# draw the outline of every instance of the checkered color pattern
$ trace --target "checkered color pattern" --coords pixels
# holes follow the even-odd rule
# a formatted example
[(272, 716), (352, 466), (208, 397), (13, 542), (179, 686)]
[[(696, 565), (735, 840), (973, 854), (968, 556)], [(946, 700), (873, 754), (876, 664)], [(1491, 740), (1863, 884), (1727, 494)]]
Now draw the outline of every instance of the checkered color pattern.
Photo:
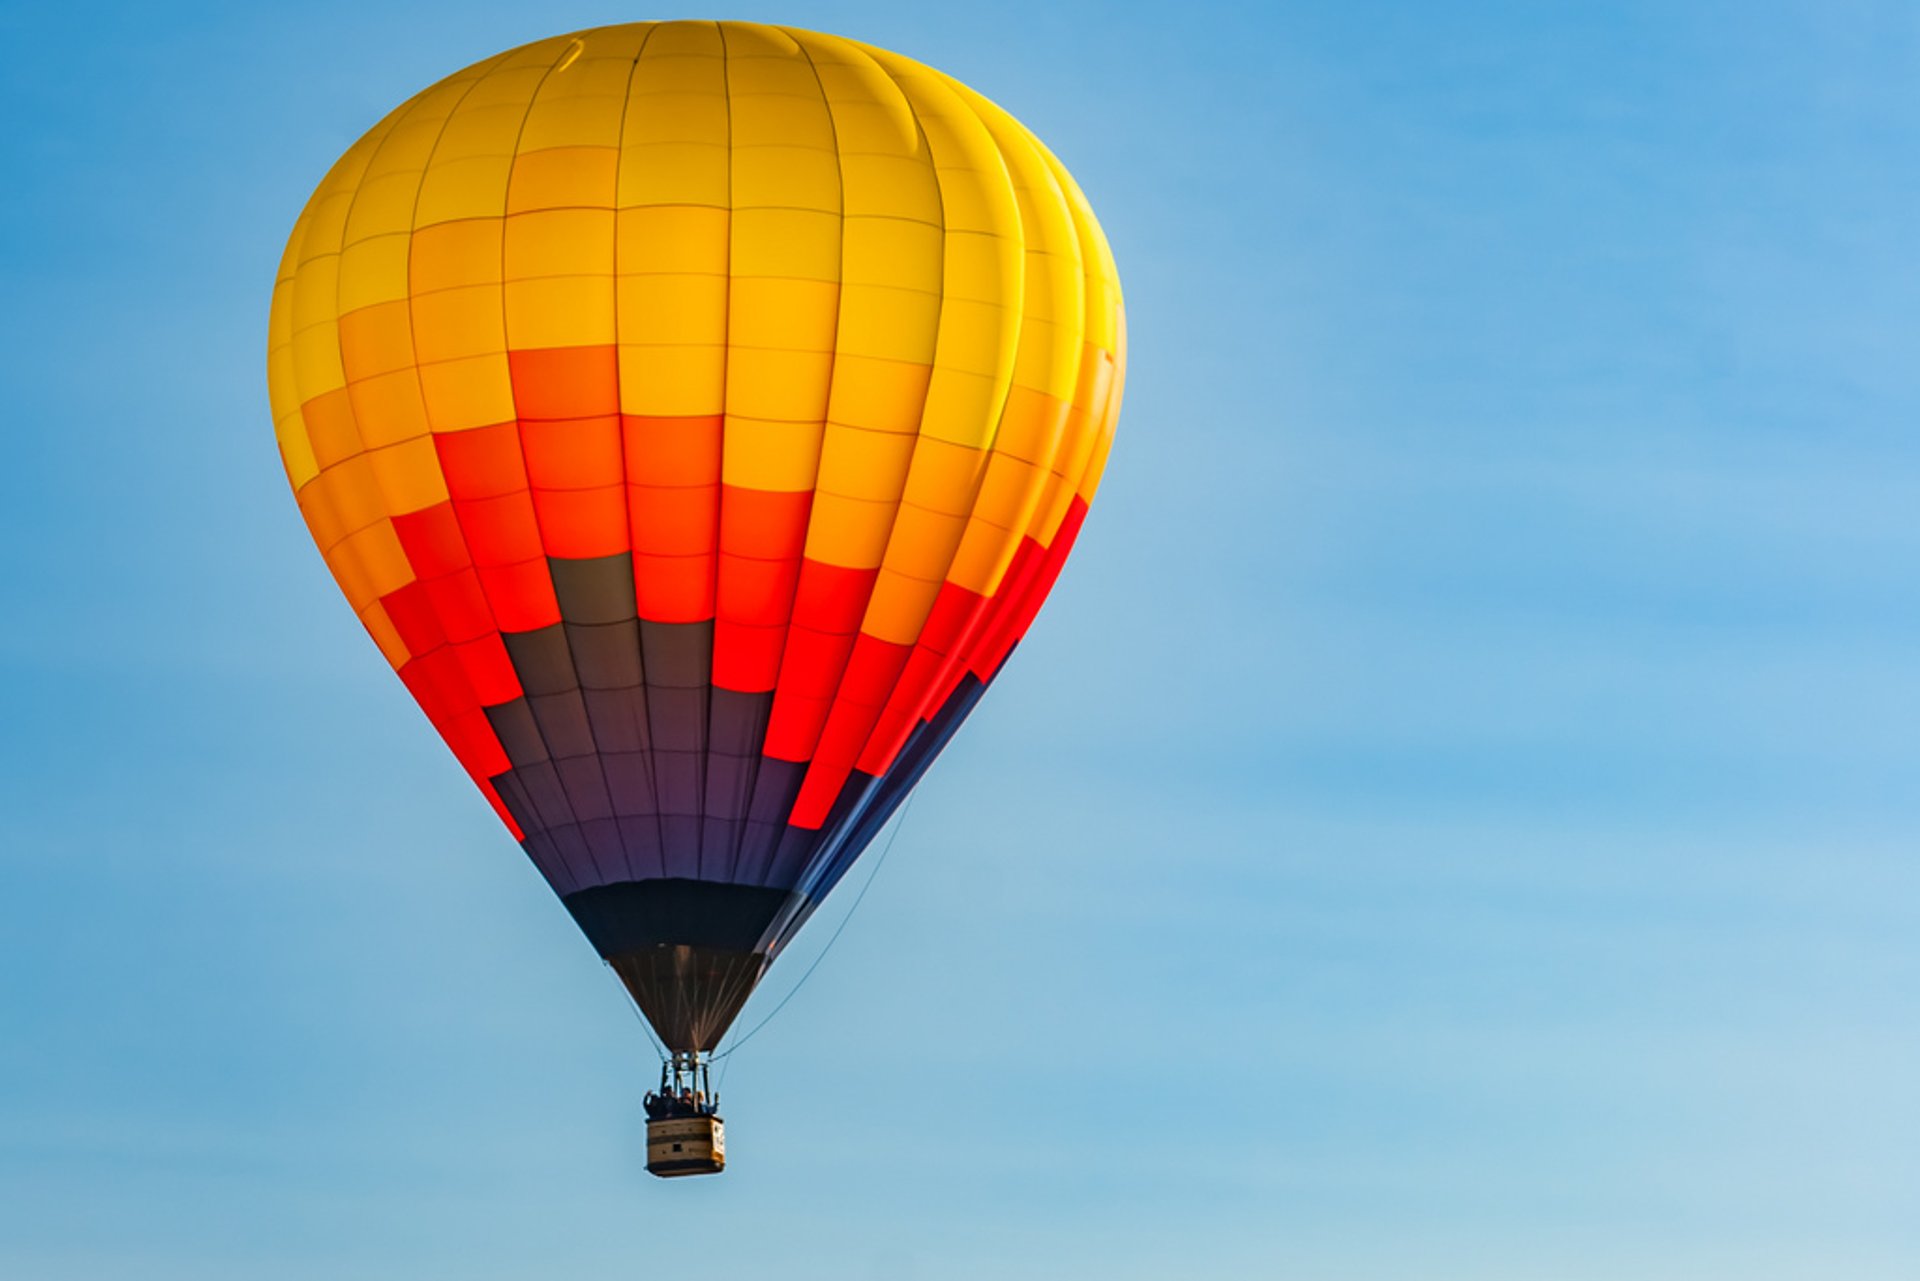
[(276, 436), (301, 512), (352, 609), (477, 785), (559, 894), (662, 877), (779, 889), (817, 904), (918, 779), (1032, 622), (1082, 524), (1113, 434), (1125, 359), (1121, 297), (1111, 253), (1083, 197), (1060, 163), (1013, 117), (951, 78), (900, 56), (838, 37), (748, 23), (670, 22), (605, 27), (532, 43), (464, 69), (410, 99), (369, 131), (330, 170), (293, 228), (272, 299), (268, 369)]

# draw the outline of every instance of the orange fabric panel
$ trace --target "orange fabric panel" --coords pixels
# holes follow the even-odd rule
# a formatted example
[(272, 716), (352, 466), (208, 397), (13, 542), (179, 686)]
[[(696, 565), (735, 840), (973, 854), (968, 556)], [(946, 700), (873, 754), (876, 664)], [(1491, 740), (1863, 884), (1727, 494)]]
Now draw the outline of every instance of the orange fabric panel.
[(343, 387), (307, 401), (301, 411), (317, 465), (323, 470), (360, 453), (362, 444), (348, 390)]
[(665, 486), (699, 486), (719, 484), (721, 473), (723, 417), (719, 415), (678, 417), (621, 416), (624, 462), (630, 483)]
[(610, 344), (602, 346), (553, 348), (511, 351), (507, 352), (516, 413), (523, 419), (561, 419), (620, 414), (617, 349)]
[(583, 490), (619, 484), (623, 479), (623, 453), (621, 424), (618, 415), (601, 415), (557, 420), (523, 418), (518, 426), (527, 482), (536, 489)]

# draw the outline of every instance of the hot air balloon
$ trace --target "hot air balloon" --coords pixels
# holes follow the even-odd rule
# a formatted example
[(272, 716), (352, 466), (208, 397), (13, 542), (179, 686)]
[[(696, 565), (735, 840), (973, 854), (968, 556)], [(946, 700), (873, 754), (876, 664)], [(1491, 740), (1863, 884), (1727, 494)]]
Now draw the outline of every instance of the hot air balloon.
[(455, 73), (403, 103), (350, 148), (321, 182), (292, 230), (272, 298), (267, 379), (280, 452), (301, 512), (341, 590), (388, 662), (656, 1032), (669, 1057), (649, 1108), (655, 1173), (705, 1173), (725, 1163), (705, 1065), (758, 981), (920, 779), (1026, 632), (1079, 531), (1114, 433), (1124, 362), (1122, 306), (1112, 256), (1083, 196), (1057, 160), (1016, 119), (954, 79), (901, 56), (843, 38), (751, 23), (686, 21), (609, 26), (531, 43)]

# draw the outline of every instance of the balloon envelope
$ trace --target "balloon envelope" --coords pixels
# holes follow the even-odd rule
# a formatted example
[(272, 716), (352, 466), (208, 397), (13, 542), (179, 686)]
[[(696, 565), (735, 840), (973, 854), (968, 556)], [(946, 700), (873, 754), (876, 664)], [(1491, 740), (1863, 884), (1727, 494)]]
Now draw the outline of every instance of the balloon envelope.
[(1058, 161), (1013, 118), (954, 80), (900, 56), (832, 36), (744, 23), (673, 22), (606, 27), (525, 45), (452, 75), (395, 109), (336, 162), (293, 228), (272, 300), (268, 375), (278, 441), (302, 513), (350, 605), (453, 752), (673, 1050), (711, 1050), (769, 964), (916, 783), (1028, 627), (1078, 532), (1113, 434), (1124, 356), (1120, 295), (1109, 250), (1082, 196)]

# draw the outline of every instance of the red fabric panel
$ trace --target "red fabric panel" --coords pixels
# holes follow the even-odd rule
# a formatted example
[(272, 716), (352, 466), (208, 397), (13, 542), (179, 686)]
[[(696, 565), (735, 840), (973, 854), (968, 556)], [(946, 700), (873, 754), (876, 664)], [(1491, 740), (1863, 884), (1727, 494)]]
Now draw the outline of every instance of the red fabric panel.
[(712, 676), (713, 686), (739, 692), (757, 693), (772, 690), (776, 685), (786, 633), (785, 626), (757, 626), (718, 619), (716, 623)]
[(489, 498), (527, 489), (528, 483), (517, 422), (508, 422), (470, 430), (435, 434), (433, 440), (450, 496), (453, 500)]
[(392, 522), (401, 545), (417, 575), (423, 579), (434, 578), (469, 566), (471, 562), (451, 501), (395, 517)]
[(507, 565), (485, 566), (476, 571), (500, 630), (510, 632), (535, 630), (559, 622), (561, 617), (546, 559), (542, 556)]
[(426, 584), (416, 580), (380, 598), (380, 602), (410, 655), (418, 656), (447, 644), (447, 637), (439, 621), (438, 614)]
[(504, 644), (498, 633), (490, 631), (486, 635), (470, 641), (454, 644), (454, 650), (481, 707), (496, 707), (521, 696), (523, 690)]
[(447, 638), (457, 643), (496, 633), (493, 613), (476, 571), (470, 568), (424, 582), (423, 586)]
[(629, 550), (629, 520), (625, 486), (615, 484), (587, 490), (553, 490), (534, 488), (531, 496), (543, 548), (548, 556), (581, 559), (619, 555)]
[(478, 566), (505, 565), (545, 555), (530, 491), (523, 489), (492, 498), (454, 501), (454, 506), (473, 562)]
[(638, 616), (649, 621), (674, 623), (699, 622), (715, 616), (713, 556), (709, 555), (691, 556), (656, 556), (635, 552), (634, 569)]

